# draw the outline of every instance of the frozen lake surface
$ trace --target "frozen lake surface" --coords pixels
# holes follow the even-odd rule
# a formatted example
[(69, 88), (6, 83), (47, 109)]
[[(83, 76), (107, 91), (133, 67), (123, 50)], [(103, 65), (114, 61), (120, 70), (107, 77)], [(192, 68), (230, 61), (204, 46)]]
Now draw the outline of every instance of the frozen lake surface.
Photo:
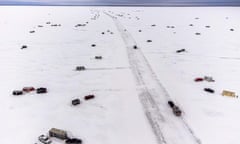
[[(84, 144), (211, 144), (235, 144), (240, 143), (239, 137), (240, 103), (238, 97), (227, 97), (220, 95), (224, 89), (240, 94), (240, 79), (238, 75), (240, 71), (240, 8), (236, 7), (144, 7), (33, 7), (14, 7), (2, 6), (0, 10), (0, 63), (1, 67), (0, 76), (1, 95), (0, 108), (1, 120), (0, 118), (1, 135), (0, 144), (31, 144), (38, 143), (38, 135), (47, 134), (52, 127), (66, 130), (70, 137), (82, 138)], [(24, 86), (45, 87), (49, 90), (47, 94), (36, 94), (36, 92), (25, 93), (20, 96), (12, 96), (12, 90), (21, 90)], [(167, 103), (170, 100), (175, 102), (182, 111), (181, 117), (176, 117)], [(212, 82), (203, 81), (195, 83), (194, 78), (210, 76), (216, 81)], [(76, 98), (80, 98), (81, 104), (76, 106), (71, 106), (71, 101)], [(94, 94), (95, 98), (88, 101), (84, 100), (84, 96)], [(62, 144), (65, 142), (52, 137), (53, 144)], [(75, 71), (76, 66), (85, 66), (86, 70), (82, 71)], [(214, 93), (205, 92), (204, 88), (214, 89)], [(95, 56), (102, 56), (102, 59), (95, 59)], [(185, 49), (185, 51), (179, 53), (175, 51)], [(21, 49), (24, 44), (27, 48)]]

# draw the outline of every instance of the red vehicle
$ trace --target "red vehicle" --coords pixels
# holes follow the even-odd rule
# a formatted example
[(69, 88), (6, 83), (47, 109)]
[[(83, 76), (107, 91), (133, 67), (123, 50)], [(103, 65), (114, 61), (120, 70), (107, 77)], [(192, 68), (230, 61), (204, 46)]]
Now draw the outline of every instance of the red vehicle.
[(21, 90), (24, 92), (30, 92), (35, 90), (35, 88), (33, 87), (25, 87)]
[(205, 80), (202, 78), (194, 78), (196, 79), (193, 81), (198, 82)]

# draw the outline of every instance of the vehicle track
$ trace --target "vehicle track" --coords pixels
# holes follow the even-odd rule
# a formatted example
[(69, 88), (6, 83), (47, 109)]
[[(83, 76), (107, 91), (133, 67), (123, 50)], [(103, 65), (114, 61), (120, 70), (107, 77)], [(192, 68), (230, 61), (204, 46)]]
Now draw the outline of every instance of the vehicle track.
[(147, 117), (156, 136), (157, 140), (159, 144), (201, 144), (201, 142), (194, 133), (190, 126), (187, 123), (183, 117), (175, 117), (172, 113), (171, 109), (168, 107), (167, 103), (171, 98), (166, 90), (162, 85), (155, 74), (143, 53), (140, 49), (133, 49), (133, 46), (138, 44), (131, 35), (124, 27), (117, 18), (105, 12), (103, 12), (107, 15), (112, 18), (122, 38), (126, 45), (130, 65), (138, 86), (139, 96), (141, 102), (144, 108)]

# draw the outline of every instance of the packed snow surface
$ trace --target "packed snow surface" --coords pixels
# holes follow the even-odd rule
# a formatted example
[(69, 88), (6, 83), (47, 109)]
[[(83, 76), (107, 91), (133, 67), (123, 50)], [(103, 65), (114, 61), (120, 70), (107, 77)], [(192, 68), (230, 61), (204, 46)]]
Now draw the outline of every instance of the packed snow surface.
[[(0, 63), (1, 67), (0, 74), (1, 97), (0, 110), (1, 144), (29, 144), (40, 143), (37, 138), (42, 134), (47, 135), (50, 128), (59, 128), (67, 131), (69, 136), (82, 139), (84, 144), (236, 144), (240, 143), (239, 135), (240, 129), (239, 120), (240, 103), (237, 97), (222, 96), (222, 91), (227, 90), (235, 92), (237, 96), (240, 92), (240, 40), (240, 8), (236, 7), (88, 7), (14, 7), (2, 6), (0, 10)], [(35, 88), (46, 87), (49, 91), (45, 94), (39, 94), (35, 91), (16, 96), (11, 93), (15, 90), (20, 90), (28, 85)], [(169, 100), (173, 101), (182, 111), (182, 115), (178, 117), (173, 114), (171, 109), (168, 105)], [(195, 82), (194, 78), (201, 78), (205, 76), (210, 76), (216, 81), (212, 82), (205, 81)], [(64, 141), (51, 137), (52, 144), (64, 144)], [(80, 98), (80, 104), (76, 106), (71, 105), (72, 99)], [(84, 96), (91, 94), (95, 95), (94, 99), (84, 101)], [(76, 66), (83, 66), (87, 69), (80, 71), (76, 70)], [(214, 93), (205, 92), (204, 88), (214, 89)], [(96, 59), (95, 56), (102, 56), (102, 59)], [(175, 52), (182, 49), (186, 50), (179, 53)]]

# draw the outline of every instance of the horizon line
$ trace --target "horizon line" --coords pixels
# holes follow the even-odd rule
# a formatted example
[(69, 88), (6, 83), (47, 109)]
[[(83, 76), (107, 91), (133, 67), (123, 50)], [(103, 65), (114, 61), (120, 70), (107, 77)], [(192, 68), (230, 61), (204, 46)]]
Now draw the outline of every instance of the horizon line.
[(21, 2), (10, 1), (6, 2), (0, 2), (0, 6), (121, 6), (119, 7), (123, 6), (144, 7), (215, 7), (219, 6), (220, 7), (238, 7), (240, 6), (240, 2), (159, 2), (153, 3), (155, 2), (139, 3), (133, 3), (135, 2), (126, 3), (112, 2), (114, 3), (108, 2), (86, 2), (68, 3), (51, 3), (33, 2)]

